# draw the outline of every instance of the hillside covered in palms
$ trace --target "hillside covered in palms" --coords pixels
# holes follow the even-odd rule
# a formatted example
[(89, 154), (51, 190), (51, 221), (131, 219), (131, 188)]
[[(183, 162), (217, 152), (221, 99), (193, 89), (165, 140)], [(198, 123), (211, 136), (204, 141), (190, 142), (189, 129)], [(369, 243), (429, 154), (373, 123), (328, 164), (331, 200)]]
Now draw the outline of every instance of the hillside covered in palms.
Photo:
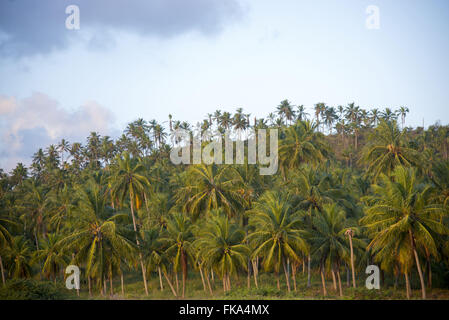
[[(346, 106), (330, 107), (323, 103), (317, 103), (310, 115), (302, 105), (296, 106), (286, 99), (265, 118), (256, 118), (239, 109), (234, 113), (218, 110), (210, 114), (196, 126), (168, 115), (167, 128), (153, 120), (139, 119), (129, 124), (116, 140), (93, 131), (85, 142), (65, 141), (37, 150), (29, 167), (19, 163), (10, 173), (0, 171), (0, 263), (3, 288), (0, 297), (6, 297), (24, 278), (63, 287), (66, 267), (74, 264), (81, 268), (81, 297), (176, 298), (244, 297), (287, 298), (357, 298), (361, 289), (371, 298), (447, 298), (449, 282), (449, 229), (448, 210), (449, 188), (449, 127), (438, 124), (427, 127), (410, 128), (406, 126), (407, 107), (366, 110), (351, 103)], [(254, 129), (279, 129), (279, 169), (275, 175), (260, 175), (258, 165), (245, 164), (221, 165), (174, 165), (170, 160), (170, 150), (176, 143), (172, 133), (179, 128), (194, 132), (195, 128), (201, 132), (234, 130), (244, 132)], [(366, 266), (375, 264), (381, 269), (381, 289), (368, 292), (365, 288)]]

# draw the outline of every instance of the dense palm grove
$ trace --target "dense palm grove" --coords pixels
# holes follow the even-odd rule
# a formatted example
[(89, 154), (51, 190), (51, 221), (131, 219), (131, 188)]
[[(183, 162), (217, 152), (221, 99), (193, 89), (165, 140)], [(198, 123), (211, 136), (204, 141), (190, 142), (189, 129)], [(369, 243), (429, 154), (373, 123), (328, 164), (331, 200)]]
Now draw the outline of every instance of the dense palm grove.
[[(83, 284), (88, 286), (89, 294), (107, 295), (114, 281), (120, 281), (123, 289), (124, 274), (138, 273), (147, 296), (153, 290), (170, 290), (175, 297), (185, 297), (191, 277), (200, 278), (206, 295), (213, 295), (217, 290), (228, 292), (236, 287), (236, 279), (247, 279), (240, 286), (260, 286), (260, 274), (269, 274), (279, 287), (290, 292), (302, 290), (297, 284), (299, 274), (307, 278), (307, 286), (311, 286), (312, 276), (318, 275), (324, 296), (331, 290), (342, 297), (347, 286), (363, 286), (366, 265), (375, 264), (381, 268), (382, 286), (388, 283), (403, 287), (410, 298), (412, 290), (411, 278), (418, 279), (422, 297), (438, 281), (440, 286), (447, 287), (449, 255), (449, 233), (447, 216), (449, 193), (449, 127), (436, 124), (426, 129), (405, 127), (407, 108), (367, 111), (355, 105), (332, 107), (317, 103), (312, 114), (307, 114), (304, 106), (294, 106), (285, 99), (267, 118), (257, 119), (239, 109), (234, 114), (217, 110), (196, 126), (203, 132), (210, 130), (221, 132), (230, 129), (245, 131), (254, 128), (277, 128), (279, 133), (279, 171), (274, 176), (261, 176), (257, 165), (173, 165), (168, 156), (173, 145), (172, 132), (178, 128), (194, 131), (189, 123), (175, 120), (169, 115), (167, 128), (155, 121), (136, 120), (128, 125), (122, 136), (115, 140), (92, 131), (85, 143), (63, 141), (35, 153), (30, 168), (19, 163), (10, 173), (0, 172), (0, 263), (3, 285), (14, 278), (34, 278), (62, 282), (66, 265), (80, 265)], [(148, 288), (149, 278), (157, 278), (160, 286)]]

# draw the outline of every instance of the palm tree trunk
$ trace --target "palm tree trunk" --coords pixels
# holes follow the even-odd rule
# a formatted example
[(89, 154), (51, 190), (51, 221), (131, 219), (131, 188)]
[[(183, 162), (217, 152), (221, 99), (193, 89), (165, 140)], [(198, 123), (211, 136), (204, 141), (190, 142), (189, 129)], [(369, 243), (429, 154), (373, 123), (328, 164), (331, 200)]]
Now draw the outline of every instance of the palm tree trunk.
[(186, 283), (187, 275), (187, 257), (183, 249), (182, 251), (181, 249), (182, 272), (182, 278), (183, 276), (182, 283), (183, 287), (182, 288), (182, 298), (186, 297), (185, 296)]
[(124, 284), (124, 280), (123, 273), (120, 274), (121, 278), (121, 288), (122, 296), (125, 297)]
[(307, 272), (308, 272), (307, 279), (307, 286), (308, 288), (311, 287), (311, 257), (309, 253), (308, 257), (308, 261)]
[[(136, 243), (139, 248), (140, 244), (138, 238), (136, 221), (134, 213), (133, 202), (133, 193), (134, 192), (130, 191), (130, 207), (132, 216), (133, 226), (134, 230), (136, 234)], [(147, 281), (146, 276), (146, 272), (141, 251), (139, 250), (139, 257), (141, 268), (144, 285), (146, 295), (149, 295)]]
[(226, 277), (224, 274), (223, 279), (223, 291), (225, 294), (227, 290), (226, 285)]
[(350, 233), (349, 235), (350, 249), (351, 267), (352, 271), (353, 287), (356, 288), (355, 272), (354, 263), (353, 245), (352, 242), (352, 236)]
[(162, 278), (161, 269), (159, 265), (158, 267), (158, 271), (160, 283), (161, 292), (162, 291), (164, 290)]
[(207, 290), (204, 277), (201, 266), (199, 264), (199, 270), (202, 282), (203, 288), (205, 293), (207, 293)]
[(411, 230), (409, 230), (410, 239), (417, 267), (420, 280), (422, 294), (422, 298), (425, 299), (426, 299), (426, 289), (424, 279), (422, 272), (420, 263), (418, 255), (416, 249), (414, 238)]
[(2, 258), (0, 254), (0, 267), (2, 279), (3, 286), (7, 285), (6, 284), (6, 281), (5, 276), (4, 269), (2, 261)]
[(408, 298), (409, 300), (411, 295), (410, 292), (411, 294), (410, 290), (411, 292), (410, 285), (408, 276), (408, 272), (405, 272), (406, 289), (407, 300)]
[(213, 293), (211, 285), (209, 278), (209, 275), (206, 269), (205, 271), (205, 275), (209, 290), (211, 297), (213, 294)]
[(174, 296), (177, 297), (177, 294), (172, 284), (165, 271), (162, 271), (163, 274), (166, 280), (169, 285)]
[(252, 263), (253, 268), (253, 272), (254, 280), (256, 288), (258, 288), (258, 282), (257, 278), (258, 274), (258, 270), (257, 268), (256, 261), (253, 260)]
[(179, 292), (179, 285), (178, 276), (178, 272), (175, 272), (176, 289), (176, 292)]
[(339, 292), (341, 298), (343, 296), (342, 287), (341, 283), (340, 270), (337, 270), (337, 276), (338, 280)]
[(327, 292), (326, 287), (323, 267), (323, 265), (320, 269), (322, 283), (323, 291), (323, 295), (326, 296), (327, 296)]
[(298, 267), (295, 261), (295, 264), (292, 264), (292, 277), (294, 289), (295, 293), (297, 290), (296, 277), (297, 267)]
[(337, 291), (337, 283), (335, 273), (334, 268), (332, 265), (331, 272), (333, 281), (333, 285), (334, 291)]
[(286, 281), (288, 292), (290, 292), (291, 291), (290, 286), (288, 271), (286, 266), (285, 259), (283, 259), (282, 262), (283, 262), (283, 266), (285, 275)]
[(248, 257), (247, 264), (247, 270), (248, 268), (247, 277), (247, 288), (250, 289), (251, 285), (251, 262), (249, 258)]
[(227, 277), (227, 286), (229, 292), (231, 289), (231, 285), (230, 276), (228, 272)]

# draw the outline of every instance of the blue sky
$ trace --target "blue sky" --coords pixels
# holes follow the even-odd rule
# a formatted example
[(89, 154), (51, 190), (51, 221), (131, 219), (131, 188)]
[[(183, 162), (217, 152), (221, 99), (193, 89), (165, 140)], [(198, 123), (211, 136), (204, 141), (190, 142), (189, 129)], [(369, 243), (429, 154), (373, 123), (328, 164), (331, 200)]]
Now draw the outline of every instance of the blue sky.
[[(91, 129), (114, 136), (124, 128), (126, 123), (140, 117), (166, 122), (169, 112), (174, 118), (196, 122), (217, 109), (232, 111), (239, 107), (257, 117), (267, 116), (284, 99), (310, 107), (319, 102), (336, 105), (352, 102), (367, 108), (408, 106), (411, 111), (406, 123), (413, 126), (421, 125), (424, 117), (426, 126), (439, 120), (444, 124), (448, 123), (447, 103), (449, 99), (447, 54), (449, 47), (449, 2), (444, 0), (398, 0), (392, 1), (336, 0), (290, 1), (235, 0), (229, 1), (199, 0), (135, 1), (130, 5), (123, 1), (90, 0), (52, 1), (8, 0), (0, 3), (0, 159), (0, 167), (11, 169), (18, 160), (28, 163), (33, 152), (64, 137), (81, 142)], [(70, 4), (79, 4), (81, 30), (66, 30), (64, 7)], [(377, 5), (380, 11), (380, 30), (370, 30), (365, 27), (367, 5)]]

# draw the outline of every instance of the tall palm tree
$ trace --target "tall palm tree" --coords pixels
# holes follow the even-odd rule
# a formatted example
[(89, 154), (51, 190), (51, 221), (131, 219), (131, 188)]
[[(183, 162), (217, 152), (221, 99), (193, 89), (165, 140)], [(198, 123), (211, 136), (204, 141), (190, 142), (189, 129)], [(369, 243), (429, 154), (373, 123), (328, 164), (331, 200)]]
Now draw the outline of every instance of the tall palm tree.
[(288, 169), (297, 168), (300, 164), (305, 163), (315, 164), (324, 159), (328, 153), (328, 148), (321, 133), (315, 132), (315, 126), (309, 120), (304, 122), (299, 122), (294, 125), (289, 127), (285, 133), (285, 138), (280, 141), (279, 154), (281, 168)]
[(92, 177), (86, 184), (77, 188), (76, 195), (78, 202), (78, 209), (72, 212), (71, 220), (75, 230), (70, 234), (60, 240), (57, 247), (74, 253), (74, 262), (79, 263), (84, 263), (86, 266), (86, 276), (97, 279), (99, 286), (102, 290), (106, 276), (112, 277), (111, 271), (116, 268), (113, 264), (117, 262), (120, 257), (126, 259), (132, 260), (136, 247), (129, 238), (132, 236), (126, 226), (126, 221), (128, 217), (126, 214), (116, 214), (114, 210), (107, 205), (107, 198), (105, 197), (106, 187), (99, 185)]
[[(145, 168), (141, 162), (137, 159), (130, 157), (129, 153), (125, 152), (122, 156), (117, 158), (116, 163), (113, 169), (113, 174), (111, 177), (112, 193), (114, 198), (118, 198), (123, 202), (125, 198), (129, 198), (130, 209), (132, 218), (134, 231), (135, 233), (137, 246), (140, 246), (136, 218), (134, 210), (137, 204), (142, 203), (142, 196), (145, 191), (145, 189), (149, 187), (149, 182), (145, 174)], [(145, 267), (143, 261), (142, 254), (139, 250), (139, 255), (145, 291), (148, 296), (148, 288), (146, 278)]]
[(32, 276), (31, 254), (32, 254), (30, 244), (28, 240), (23, 236), (16, 236), (12, 238), (11, 245), (7, 247), (5, 251), (5, 256), (7, 264), (7, 268), (9, 269), (9, 276), (13, 278), (28, 278)]
[[(330, 267), (334, 281), (334, 288), (336, 288), (335, 281), (335, 274), (337, 277), (340, 297), (343, 295), (342, 291), (340, 273), (340, 266), (343, 261), (348, 261), (350, 256), (350, 249), (345, 238), (345, 233), (347, 229), (345, 212), (334, 204), (325, 204), (322, 210), (315, 215), (312, 219), (313, 228), (311, 230), (311, 234), (310, 239), (312, 247), (312, 253), (319, 255), (321, 276), (322, 278), (323, 291), (326, 295), (326, 291), (324, 279), (325, 265), (331, 266)], [(363, 246), (363, 243), (358, 243), (358, 245)], [(354, 241), (358, 241), (358, 239), (354, 239)]]
[(223, 208), (229, 215), (234, 214), (242, 204), (242, 198), (237, 188), (238, 178), (229, 166), (219, 166), (215, 164), (209, 165), (200, 164), (189, 168), (186, 184), (177, 191), (177, 203), (187, 212), (192, 213), (196, 216), (208, 212), (213, 209)]
[(408, 256), (400, 258), (403, 263), (414, 258), (421, 284), (422, 298), (426, 299), (426, 290), (418, 251), (424, 250), (434, 257), (438, 254), (435, 238), (436, 234), (449, 234), (449, 230), (442, 222), (442, 218), (445, 213), (441, 204), (432, 204), (429, 200), (431, 192), (431, 186), (420, 184), (417, 180), (415, 169), (399, 166), (394, 169), (391, 179), (382, 174), (380, 184), (372, 186), (374, 194), (371, 198), (366, 212), (367, 214), (361, 221), (366, 227), (373, 239), (368, 247), (381, 256), (390, 255), (399, 243)]
[(277, 112), (279, 116), (284, 117), (285, 121), (291, 123), (292, 120), (294, 119), (295, 113), (291, 104), (286, 98), (285, 100), (281, 101), (280, 105), (277, 108)]
[(64, 266), (68, 264), (69, 260), (67, 256), (59, 246), (59, 241), (61, 240), (61, 236), (56, 234), (49, 234), (47, 239), (41, 240), (40, 249), (34, 252), (33, 259), (36, 261), (43, 261), (42, 272), (44, 276), (48, 279), (52, 278), (56, 283), (56, 276)]
[(203, 266), (206, 268), (213, 269), (219, 274), (223, 281), (223, 288), (224, 292), (231, 290), (230, 276), (238, 272), (239, 270), (246, 269), (246, 259), (249, 254), (249, 250), (247, 246), (242, 243), (245, 237), (245, 232), (235, 224), (231, 223), (228, 217), (216, 214), (212, 216), (198, 232), (198, 238), (194, 241), (194, 246), (198, 248), (200, 255), (204, 261)]
[(300, 121), (304, 121), (307, 120), (307, 116), (309, 115), (305, 110), (305, 109), (304, 105), (299, 105), (297, 106), (296, 119)]
[(294, 211), (290, 205), (288, 197), (283, 194), (271, 191), (266, 191), (257, 202), (254, 209), (249, 212), (250, 218), (250, 225), (254, 225), (255, 231), (248, 235), (248, 239), (251, 245), (255, 249), (253, 252), (253, 257), (263, 257), (263, 265), (266, 271), (273, 270), (277, 276), (278, 284), (279, 289), (279, 273), (282, 265), (285, 274), (288, 291), (290, 291), (290, 285), (287, 266), (287, 260), (294, 262), (299, 262), (300, 258), (299, 253), (307, 254), (309, 250), (308, 245), (306, 241), (304, 232), (299, 229), (301, 218), (300, 214)]
[(362, 155), (360, 162), (367, 165), (367, 174), (373, 175), (375, 180), (381, 173), (390, 174), (395, 167), (399, 165), (410, 166), (415, 165), (419, 165), (419, 155), (416, 150), (409, 147), (406, 143), (404, 132), (400, 131), (395, 121), (381, 121), (378, 127), (373, 132), (370, 138), (370, 142), (365, 147), (362, 151)]
[(168, 219), (166, 233), (164, 240), (168, 242), (166, 253), (173, 257), (174, 271), (178, 272), (180, 267), (181, 268), (183, 280), (182, 295), (183, 299), (185, 297), (185, 293), (188, 268), (188, 261), (192, 256), (191, 246), (194, 239), (191, 220), (186, 215), (182, 214), (174, 214)]

